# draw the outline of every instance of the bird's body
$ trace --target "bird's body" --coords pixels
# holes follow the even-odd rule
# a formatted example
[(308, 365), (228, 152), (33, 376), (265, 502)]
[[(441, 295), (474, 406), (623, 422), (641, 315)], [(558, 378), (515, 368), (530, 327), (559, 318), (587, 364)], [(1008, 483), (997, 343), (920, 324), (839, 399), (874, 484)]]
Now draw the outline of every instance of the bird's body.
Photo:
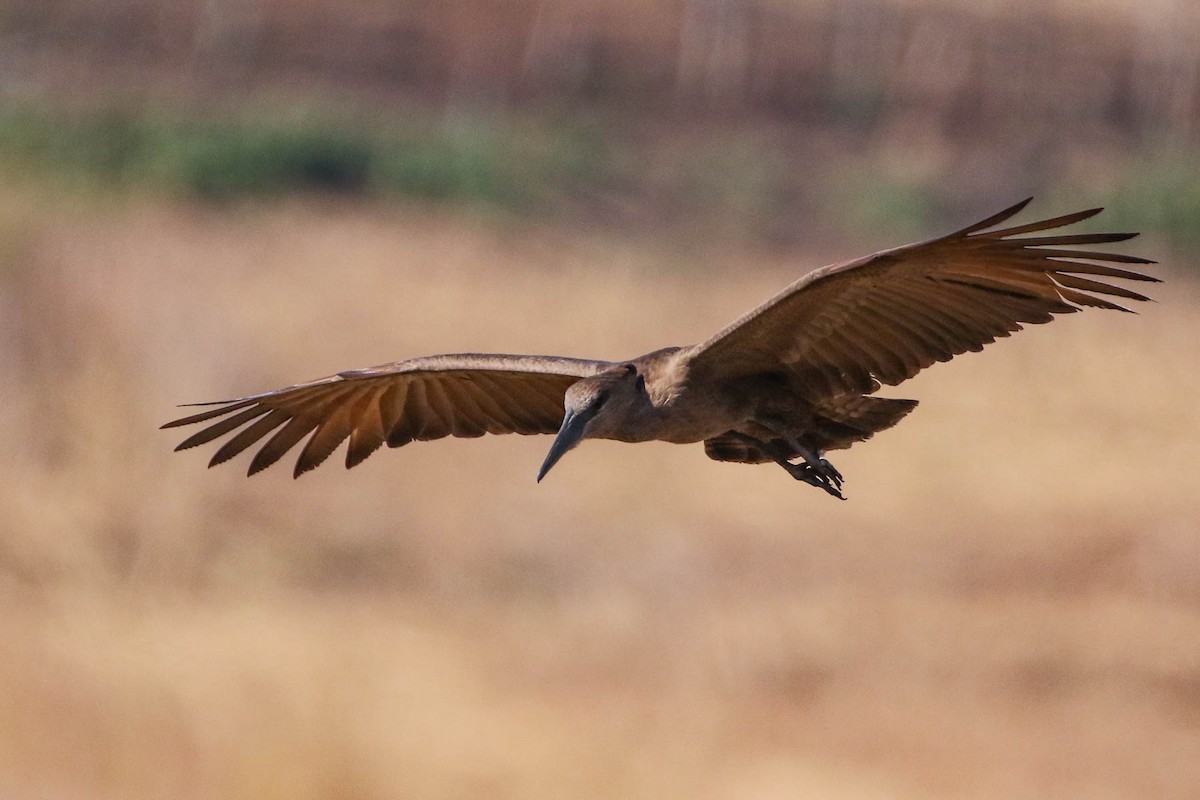
[(874, 397), (881, 383), (896, 385), (922, 369), (1021, 329), (1021, 323), (1042, 323), (1085, 306), (1126, 310), (1102, 295), (1140, 301), (1147, 297), (1097, 278), (1157, 279), (1110, 264), (1153, 262), (1128, 255), (1079, 250), (1075, 246), (1127, 240), (1136, 234), (1021, 235), (1069, 225), (1098, 213), (1099, 208), (1003, 230), (986, 230), (1019, 212), (1027, 201), (957, 233), (811, 272), (703, 343), (682, 347), (668, 347), (625, 361), (600, 361), (548, 356), (465, 354), (424, 357), (336, 375), (306, 384), (216, 404), (216, 408), (173, 421), (164, 427), (211, 422), (176, 448), (181, 450), (232, 434), (209, 464), (223, 462), (271, 435), (250, 463), (251, 474), (271, 465), (307, 437), (295, 467), (295, 476), (317, 465), (348, 437), (347, 466), (355, 466), (385, 442), (394, 447), (416, 440), (495, 433), (558, 433), (538, 478), (584, 438), (602, 438), (634, 443), (657, 440), (680, 444), (703, 442), (707, 456), (720, 461), (779, 464), (794, 477), (841, 498), (842, 477), (821, 454), (849, 446), (894, 425), (915, 407), (917, 401)]
[[(611, 363), (610, 368), (618, 379), (626, 377), (622, 372), (641, 379), (641, 387), (634, 386), (635, 391), (611, 393), (607, 402), (608, 412), (591, 423), (588, 438), (601, 438), (633, 443), (658, 440), (678, 444), (696, 443), (720, 434), (743, 422), (751, 414), (755, 403), (757, 376), (718, 384), (689, 380), (688, 361), (692, 348), (668, 347), (622, 362)], [(623, 381), (617, 379), (614, 384), (619, 387)], [(605, 377), (591, 379), (603, 382)]]

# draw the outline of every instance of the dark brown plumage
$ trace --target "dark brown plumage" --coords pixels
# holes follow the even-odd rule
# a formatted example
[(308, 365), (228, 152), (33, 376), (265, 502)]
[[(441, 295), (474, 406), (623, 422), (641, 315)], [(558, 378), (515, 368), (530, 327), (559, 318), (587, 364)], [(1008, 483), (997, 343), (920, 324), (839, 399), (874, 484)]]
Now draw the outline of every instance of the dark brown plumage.
[(1149, 298), (1107, 280), (1157, 281), (1153, 277), (1111, 264), (1150, 264), (1149, 259), (1078, 248), (1127, 240), (1133, 233), (1027, 235), (1064, 227), (1100, 213), (1095, 209), (1000, 230), (990, 230), (1022, 210), (1028, 200), (954, 234), (813, 271), (702, 344), (658, 350), (623, 363), (555, 357), (468, 354), (425, 357), (344, 373), (305, 384), (215, 404), (215, 408), (167, 423), (163, 428), (209, 422), (176, 449), (185, 449), (233, 434), (213, 455), (212, 467), (267, 439), (250, 462), (250, 474), (270, 466), (308, 436), (294, 467), (296, 476), (318, 465), (348, 438), (346, 467), (357, 465), (385, 442), (393, 448), (412, 441), (493, 433), (558, 433), (537, 479), (584, 438), (703, 443), (711, 459), (748, 463), (776, 462), (796, 478), (841, 497), (842, 476), (821, 456), (825, 451), (848, 447), (898, 423), (917, 401), (874, 397), (882, 382), (894, 386), (935, 362), (981, 347), (1022, 328), (1086, 306), (1128, 311), (1108, 297), (1141, 302)]

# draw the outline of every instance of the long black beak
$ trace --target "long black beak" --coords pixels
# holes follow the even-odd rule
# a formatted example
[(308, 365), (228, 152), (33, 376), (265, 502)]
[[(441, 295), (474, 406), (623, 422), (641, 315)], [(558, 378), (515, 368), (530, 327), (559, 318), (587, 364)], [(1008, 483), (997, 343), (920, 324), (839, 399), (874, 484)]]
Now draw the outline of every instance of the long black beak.
[(570, 450), (577, 445), (582, 438), (585, 427), (592, 415), (584, 413), (577, 413), (568, 408), (559, 431), (537, 475), (537, 479), (539, 483), (555, 464)]

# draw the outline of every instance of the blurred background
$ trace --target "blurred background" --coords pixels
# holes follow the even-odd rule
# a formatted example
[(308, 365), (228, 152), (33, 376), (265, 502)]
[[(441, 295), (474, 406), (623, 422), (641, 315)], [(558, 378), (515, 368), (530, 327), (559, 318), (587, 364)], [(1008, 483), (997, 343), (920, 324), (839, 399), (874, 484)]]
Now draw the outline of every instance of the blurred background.
[[(1200, 6), (1190, 0), (489, 0), (6, 0), (0, 10), (0, 797), (13, 798), (828, 798), (1195, 797), (1200, 795), (1200, 410), (1200, 49)], [(444, 441), (380, 453), (350, 473), (331, 463), (295, 482), (283, 467), (246, 480), (244, 460), (207, 472), (208, 450), (171, 454), (180, 435), (156, 430), (184, 402), (240, 396), (346, 369), (438, 352), (501, 351), (617, 358), (700, 340), (811, 268), (963, 227), (1028, 195), (1038, 196), (1025, 219), (1108, 205), (1092, 228), (1143, 230), (1127, 251), (1159, 260), (1156, 300), (1137, 316), (1092, 311), (1025, 333), (885, 392), (922, 401), (900, 427), (836, 457), (850, 500), (841, 504), (771, 468), (712, 463), (699, 448), (590, 442), (535, 485), (546, 437)]]

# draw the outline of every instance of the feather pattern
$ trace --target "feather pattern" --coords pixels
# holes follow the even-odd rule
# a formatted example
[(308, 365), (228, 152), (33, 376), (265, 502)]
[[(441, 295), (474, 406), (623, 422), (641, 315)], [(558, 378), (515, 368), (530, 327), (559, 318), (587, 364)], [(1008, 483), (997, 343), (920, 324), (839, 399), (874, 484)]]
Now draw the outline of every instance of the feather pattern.
[(608, 362), (558, 357), (464, 354), (426, 357), (342, 373), (284, 389), (213, 404), (215, 408), (168, 422), (163, 428), (210, 423), (182, 442), (177, 449), (186, 449), (234, 434), (213, 456), (210, 467), (230, 459), (271, 435), (250, 461), (249, 475), (268, 468), (307, 437), (293, 470), (296, 477), (320, 464), (347, 438), (346, 467), (359, 465), (385, 442), (394, 447), (413, 441), (455, 436), (474, 437), (489, 433), (552, 433), (558, 429), (563, 413), (563, 396), (571, 383), (611, 366)]
[(1151, 276), (1110, 264), (1147, 264), (1153, 261), (1123, 254), (1086, 250), (1079, 246), (1126, 241), (1135, 233), (1044, 233), (1093, 217), (1101, 209), (1092, 209), (1008, 228), (994, 229), (1024, 208), (1028, 200), (950, 235), (813, 271), (691, 351), (687, 365), (695, 380), (727, 379), (783, 368), (799, 378), (810, 401), (863, 391), (872, 381), (896, 385), (931, 364), (983, 346), (1031, 324), (1041, 324), (1085, 306), (1128, 311), (1108, 297), (1145, 301), (1147, 296), (1101, 279), (1157, 281)]
[(834, 470), (821, 472), (824, 484), (810, 470), (824, 469), (812, 454), (847, 447), (899, 422), (917, 403), (871, 396), (884, 384), (899, 384), (931, 365), (983, 347), (1022, 329), (1086, 307), (1128, 311), (1119, 301), (1144, 302), (1148, 297), (1110, 280), (1156, 281), (1128, 266), (1153, 263), (1149, 259), (1088, 248), (1128, 240), (1133, 233), (1063, 233), (1060, 229), (1095, 216), (1097, 208), (1003, 228), (1028, 200), (949, 235), (812, 271), (702, 344), (664, 348), (623, 363), (557, 357), (466, 354), (424, 357), (335, 375), (275, 391), (216, 403), (162, 427), (202, 426), (176, 448), (187, 449), (226, 437), (209, 462), (213, 466), (257, 446), (249, 465), (249, 474), (268, 468), (300, 445), (293, 472), (297, 476), (320, 465), (347, 440), (345, 465), (355, 467), (382, 446), (400, 447), (413, 441), (510, 433), (561, 433), (539, 476), (583, 436), (635, 441), (703, 442), (713, 459), (754, 463), (804, 457), (809, 468), (784, 463), (790, 474), (840, 497), (841, 476)]

